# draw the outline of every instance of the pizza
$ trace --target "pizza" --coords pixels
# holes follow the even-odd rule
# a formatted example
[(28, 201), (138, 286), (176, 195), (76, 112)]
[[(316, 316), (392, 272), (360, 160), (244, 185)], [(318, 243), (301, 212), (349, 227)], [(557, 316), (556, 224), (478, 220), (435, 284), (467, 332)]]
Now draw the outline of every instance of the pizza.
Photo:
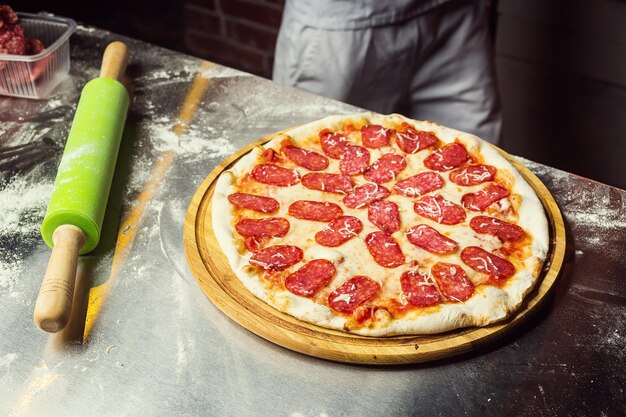
[(279, 311), (311, 324), (366, 336), (387, 336), (409, 334), (431, 334), (469, 326), (484, 326), (504, 319), (519, 307), (538, 279), (548, 250), (548, 227), (544, 210), (535, 192), (506, 158), (494, 147), (475, 136), (426, 121), (411, 120), (400, 115), (365, 113), (347, 116), (332, 116), (280, 133), (263, 146), (256, 146), (218, 177), (211, 202), (213, 232), (235, 275), (252, 294)]

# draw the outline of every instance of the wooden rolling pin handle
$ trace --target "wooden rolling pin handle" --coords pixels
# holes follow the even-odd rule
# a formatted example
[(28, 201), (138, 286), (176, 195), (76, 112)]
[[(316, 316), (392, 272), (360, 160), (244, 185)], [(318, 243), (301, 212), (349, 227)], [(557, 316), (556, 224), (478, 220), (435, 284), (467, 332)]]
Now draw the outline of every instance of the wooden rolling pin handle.
[(79, 251), (85, 243), (85, 235), (81, 229), (72, 225), (62, 225), (55, 229), (53, 236), (54, 246), (34, 309), (34, 321), (41, 330), (52, 333), (56, 333), (64, 328), (68, 321), (70, 316), (77, 269)]
[(103, 57), (100, 74), (100, 77), (107, 78), (111, 78), (120, 81), (123, 76), (127, 66), (129, 54), (127, 46), (124, 43), (116, 41), (109, 44), (106, 48)]

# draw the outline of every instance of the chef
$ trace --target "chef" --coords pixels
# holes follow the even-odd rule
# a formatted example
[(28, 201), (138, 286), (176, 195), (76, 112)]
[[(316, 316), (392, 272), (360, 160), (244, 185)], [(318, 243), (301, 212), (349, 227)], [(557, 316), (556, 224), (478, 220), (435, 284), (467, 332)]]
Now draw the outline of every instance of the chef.
[(277, 43), (273, 76), (275, 81), (366, 108), (383, 114), (397, 112), (414, 118), (429, 120), (461, 130), (473, 133), (493, 143), (499, 143), (501, 126), (501, 114), (496, 82), (492, 48), (488, 31), (485, 9), (479, 1), (467, 0), (287, 0)]

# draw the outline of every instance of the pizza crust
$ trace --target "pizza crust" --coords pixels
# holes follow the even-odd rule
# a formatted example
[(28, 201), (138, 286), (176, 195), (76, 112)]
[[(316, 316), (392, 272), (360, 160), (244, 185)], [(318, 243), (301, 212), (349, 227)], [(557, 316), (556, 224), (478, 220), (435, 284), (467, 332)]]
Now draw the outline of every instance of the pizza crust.
[[(373, 113), (363, 113), (352, 116), (331, 116), (285, 132), (296, 146), (306, 145), (302, 141), (324, 129), (338, 130), (347, 122), (364, 122), (383, 125), (406, 122), (420, 130), (433, 131), (443, 143), (461, 142), (471, 155), (480, 154), (488, 164), (512, 174), (511, 193), (521, 196), (521, 204), (518, 210), (519, 218), (516, 223), (533, 237), (531, 255), (525, 261), (525, 267), (508, 280), (502, 288), (480, 285), (470, 299), (462, 303), (444, 303), (431, 308), (413, 310), (400, 319), (375, 321), (377, 326), (350, 328), (350, 321), (327, 307), (308, 298), (297, 296), (288, 291), (265, 287), (248, 261), (250, 254), (240, 254), (233, 224), (233, 208), (226, 197), (236, 191), (235, 180), (251, 170), (260, 160), (263, 149), (272, 148), (278, 149), (284, 136), (280, 135), (262, 147), (255, 148), (243, 157), (217, 179), (212, 202), (212, 225), (215, 236), (233, 271), (247, 289), (258, 298), (279, 310), (307, 322), (328, 328), (347, 331), (366, 336), (387, 336), (405, 334), (432, 334), (469, 326), (482, 326), (502, 320), (519, 307), (527, 293), (532, 290), (548, 250), (548, 226), (543, 208), (534, 191), (511, 164), (491, 145), (472, 135), (425, 121), (415, 121), (399, 115), (381, 115)], [(275, 198), (281, 202), (280, 211), (275, 215), (288, 217), (292, 225), (290, 233), (284, 239), (291, 237), (306, 252), (303, 261), (291, 267), (294, 271), (312, 259), (327, 259), (335, 264), (338, 273), (328, 285), (332, 290), (352, 276), (362, 274), (376, 279), (376, 271), (381, 269), (388, 274), (392, 270), (398, 276), (407, 269), (406, 264), (391, 270), (377, 265), (372, 261), (357, 264), (342, 261), (351, 257), (363, 255), (362, 243), (357, 239), (352, 239), (338, 248), (328, 248), (320, 246), (302, 247), (302, 236), (312, 237), (324, 224), (296, 219), (285, 214), (289, 204), (296, 200), (313, 199), (318, 191), (308, 190), (300, 184), (283, 189), (277, 188)], [(455, 239), (470, 239), (460, 232), (470, 228), (438, 225), (440, 229), (448, 230)], [(437, 191), (447, 198), (454, 194), (455, 185), (446, 180), (446, 187)], [(409, 244), (401, 247), (407, 256), (421, 250)], [(377, 229), (365, 220), (362, 236)], [(403, 219), (407, 216), (411, 219), (412, 208), (400, 207)], [(483, 235), (484, 245), (496, 244), (497, 239)], [(483, 185), (463, 187), (464, 193), (482, 189)], [(337, 171), (337, 161), (332, 160), (327, 172)], [(372, 162), (379, 158), (378, 150), (370, 149)], [(418, 152), (413, 163), (417, 163), (417, 155), (422, 159), (429, 153)], [(407, 157), (407, 167), (404, 172), (410, 172), (412, 162)], [(457, 254), (451, 261), (464, 265)], [(469, 276), (472, 272), (469, 267), (462, 266)], [(344, 208), (345, 214), (350, 215), (351, 210)], [(467, 224), (473, 214), (468, 212)], [(393, 201), (393, 193), (388, 199)], [(453, 201), (459, 203), (458, 196)]]

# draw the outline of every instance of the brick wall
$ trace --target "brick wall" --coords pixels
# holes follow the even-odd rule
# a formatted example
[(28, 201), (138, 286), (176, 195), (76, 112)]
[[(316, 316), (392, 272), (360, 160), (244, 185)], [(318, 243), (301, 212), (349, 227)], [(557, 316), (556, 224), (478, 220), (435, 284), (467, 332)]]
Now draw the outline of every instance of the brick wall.
[(275, 44), (281, 19), (284, 0), (186, 0), (184, 6), (184, 33), (185, 45), (192, 54), (225, 65), (270, 78), (273, 62)]

